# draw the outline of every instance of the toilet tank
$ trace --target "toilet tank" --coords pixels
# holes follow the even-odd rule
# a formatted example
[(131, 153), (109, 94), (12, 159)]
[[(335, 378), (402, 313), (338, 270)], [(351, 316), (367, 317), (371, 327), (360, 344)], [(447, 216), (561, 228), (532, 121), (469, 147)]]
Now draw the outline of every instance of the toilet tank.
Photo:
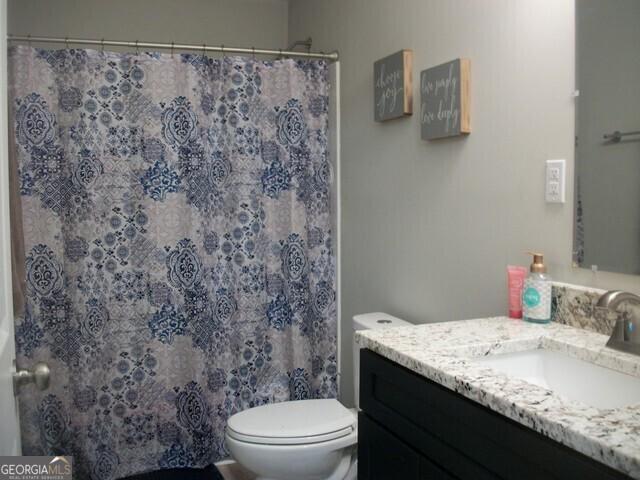
[(353, 339), (353, 363), (355, 407), (359, 409), (359, 351), (361, 347), (355, 342), (355, 331), (362, 330), (375, 329), (391, 327), (409, 326), (411, 323), (385, 313), (379, 312), (370, 313), (355, 315), (353, 319), (354, 338)]

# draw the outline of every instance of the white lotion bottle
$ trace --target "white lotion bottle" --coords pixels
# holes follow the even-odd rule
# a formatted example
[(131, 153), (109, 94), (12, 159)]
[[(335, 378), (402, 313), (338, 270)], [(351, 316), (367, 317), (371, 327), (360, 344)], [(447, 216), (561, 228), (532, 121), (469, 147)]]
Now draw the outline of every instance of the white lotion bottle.
[(530, 267), (530, 272), (525, 280), (522, 294), (523, 320), (536, 323), (549, 323), (551, 320), (551, 305), (552, 301), (551, 292), (552, 288), (550, 276), (546, 274), (546, 268), (543, 262), (543, 254), (537, 253), (531, 253), (533, 256), (533, 262)]

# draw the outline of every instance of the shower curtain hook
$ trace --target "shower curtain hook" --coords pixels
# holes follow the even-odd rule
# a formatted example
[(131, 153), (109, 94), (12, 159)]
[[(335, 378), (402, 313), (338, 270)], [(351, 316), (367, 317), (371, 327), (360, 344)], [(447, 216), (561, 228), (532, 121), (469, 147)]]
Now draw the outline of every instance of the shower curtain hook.
[(171, 44), (171, 48), (170, 53), (171, 51), (171, 56), (173, 59), (174, 55), (174, 43), (172, 40)]
[(223, 61), (226, 58), (225, 53), (225, 47), (223, 43), (221, 46), (221, 50)]
[(69, 44), (68, 37), (65, 37), (65, 46), (68, 51), (69, 48)]
[(206, 45), (207, 44), (203, 43), (202, 48), (202, 53), (203, 61), (206, 57)]
[(30, 47), (32, 46), (31, 39), (31, 34), (28, 34), (27, 36), (28, 38), (27, 43), (28, 41), (28, 46)]
[(104, 55), (104, 41), (105, 41), (103, 37), (101, 40), (101, 51)]
[(256, 59), (255, 47), (252, 47), (252, 58), (255, 63)]
[(282, 48), (280, 48), (279, 51), (279, 59), (283, 59), (284, 58), (282, 54)]
[(136, 40), (135, 43), (136, 55), (139, 55), (139, 40)]

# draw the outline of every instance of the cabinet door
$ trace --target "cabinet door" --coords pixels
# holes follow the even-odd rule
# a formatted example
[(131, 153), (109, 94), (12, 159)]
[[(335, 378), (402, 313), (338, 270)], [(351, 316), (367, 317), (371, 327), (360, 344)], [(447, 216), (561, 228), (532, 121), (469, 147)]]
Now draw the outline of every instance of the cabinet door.
[(419, 480), (457, 480), (452, 476), (444, 471), (428, 459), (424, 457), (421, 457), (419, 467)]
[[(360, 412), (358, 420), (358, 480), (389, 480), (393, 479), (412, 480), (420, 480), (420, 456), (412, 449), (386, 430), (375, 423), (364, 414)], [(426, 479), (435, 477), (421, 477)]]

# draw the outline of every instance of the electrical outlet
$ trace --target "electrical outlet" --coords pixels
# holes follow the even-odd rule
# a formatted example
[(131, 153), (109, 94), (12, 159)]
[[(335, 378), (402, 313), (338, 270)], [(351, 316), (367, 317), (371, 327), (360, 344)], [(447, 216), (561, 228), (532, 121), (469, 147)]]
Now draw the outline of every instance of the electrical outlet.
[(563, 158), (556, 160), (547, 160), (546, 163), (545, 199), (547, 203), (565, 203), (566, 166), (566, 162)]

